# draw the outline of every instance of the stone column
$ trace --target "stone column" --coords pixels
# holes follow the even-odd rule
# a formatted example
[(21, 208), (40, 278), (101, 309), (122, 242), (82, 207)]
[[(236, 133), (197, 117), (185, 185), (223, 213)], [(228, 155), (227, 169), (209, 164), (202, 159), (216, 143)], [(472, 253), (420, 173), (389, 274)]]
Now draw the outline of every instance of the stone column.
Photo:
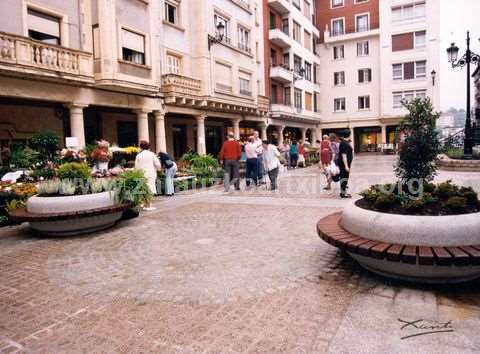
[(348, 129), (350, 129), (350, 135), (351, 145), (354, 152), (355, 152), (355, 136), (354, 129), (353, 127)]
[(316, 140), (318, 139), (317, 134), (317, 129), (316, 127), (312, 127), (311, 130), (311, 139), (312, 141), (310, 142), (312, 147), (317, 147)]
[(156, 151), (157, 153), (162, 152), (166, 153), (167, 148), (166, 147), (166, 143), (165, 120), (165, 113), (162, 111), (154, 111), (153, 114), (155, 118), (155, 135)]
[(73, 103), (66, 106), (70, 109), (70, 123), (71, 137), (74, 137), (78, 139), (78, 144), (77, 149), (81, 149), (85, 148), (86, 142), (85, 144), (85, 139), (84, 120), (83, 109), (89, 105), (83, 104)]
[(137, 120), (138, 140), (139, 142), (143, 140), (145, 141), (149, 141), (149, 130), (148, 117), (148, 113), (149, 111), (145, 109), (141, 109), (134, 112), (137, 114)]
[(282, 145), (284, 141), (283, 134), (283, 133), (285, 126), (277, 126), (278, 138), (278, 144), (281, 145)]
[(197, 126), (197, 151), (199, 155), (206, 155), (206, 151), (205, 132), (205, 124), (206, 114), (203, 114), (196, 116)]
[(320, 140), (320, 142), (323, 138), (323, 132), (321, 128), (317, 127), (316, 130), (316, 139)]
[(240, 119), (234, 119), (232, 123), (233, 125), (234, 138), (237, 140), (241, 139), (240, 138)]
[(307, 128), (300, 128), (301, 130), (301, 138), (302, 142), (305, 142), (306, 140), (306, 134)]
[(267, 125), (266, 123), (262, 123), (259, 125), (260, 133), (260, 138), (263, 140), (267, 140)]
[(386, 125), (381, 125), (381, 132), (382, 142), (383, 144), (387, 144), (387, 134)]

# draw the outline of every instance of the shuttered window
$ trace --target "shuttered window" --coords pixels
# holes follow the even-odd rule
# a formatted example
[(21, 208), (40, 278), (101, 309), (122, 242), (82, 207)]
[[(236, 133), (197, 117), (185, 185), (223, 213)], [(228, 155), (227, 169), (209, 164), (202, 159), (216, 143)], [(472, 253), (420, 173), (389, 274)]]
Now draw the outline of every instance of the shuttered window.
[(215, 75), (216, 89), (232, 92), (232, 70), (231, 66), (218, 62), (216, 62), (215, 69)]
[(145, 65), (145, 36), (122, 28), (122, 52), (123, 60), (131, 62), (135, 64)]
[(51, 44), (60, 45), (60, 18), (52, 16), (32, 9), (28, 9), (27, 16), (28, 29), (29, 37), (36, 40)]
[(308, 92), (305, 92), (305, 109), (308, 111), (312, 111), (312, 94)]

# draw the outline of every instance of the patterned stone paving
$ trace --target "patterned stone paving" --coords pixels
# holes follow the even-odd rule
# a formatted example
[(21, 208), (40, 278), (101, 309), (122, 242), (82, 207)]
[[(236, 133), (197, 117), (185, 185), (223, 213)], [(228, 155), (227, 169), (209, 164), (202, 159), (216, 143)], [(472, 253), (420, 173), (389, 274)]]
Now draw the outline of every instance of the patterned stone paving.
[[(320, 217), (341, 209), (347, 201), (337, 199), (334, 193), (326, 195), (317, 184), (321, 178), (317, 167), (283, 174), (280, 192), (272, 193), (262, 189), (226, 195), (218, 188), (156, 201), (157, 210), (98, 234), (68, 239), (44, 239), (31, 236), (26, 226), (0, 229), (0, 353), (300, 353), (459, 353), (480, 351), (480, 341), (476, 335), (480, 327), (480, 311), (479, 282), (453, 287), (417, 287), (377, 277), (365, 271), (317, 237), (314, 224)], [(352, 181), (359, 186), (390, 177), (392, 158), (361, 157), (356, 160)], [(413, 332), (409, 328), (401, 329), (399, 319), (414, 321), (420, 318), (436, 323), (451, 321), (453, 332), (400, 339)], [(292, 193), (285, 187), (289, 184), (309, 183), (316, 188)], [(450, 178), (442, 173), (438, 178)]]

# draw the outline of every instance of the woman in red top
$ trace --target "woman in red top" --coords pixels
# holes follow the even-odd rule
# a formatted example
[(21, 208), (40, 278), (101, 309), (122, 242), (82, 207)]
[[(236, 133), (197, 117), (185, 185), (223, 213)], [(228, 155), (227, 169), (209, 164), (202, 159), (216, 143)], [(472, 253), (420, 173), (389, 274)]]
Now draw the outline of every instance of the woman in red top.
[(332, 158), (331, 144), (328, 136), (324, 135), (321, 143), (320, 150), (320, 156), (322, 165), (324, 169), (329, 165), (330, 165)]

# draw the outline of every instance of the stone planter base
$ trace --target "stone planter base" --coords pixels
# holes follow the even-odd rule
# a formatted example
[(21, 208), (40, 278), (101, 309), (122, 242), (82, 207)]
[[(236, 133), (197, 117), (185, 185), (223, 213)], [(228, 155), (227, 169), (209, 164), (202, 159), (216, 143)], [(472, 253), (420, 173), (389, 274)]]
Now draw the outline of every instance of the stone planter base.
[(373, 272), (387, 277), (425, 283), (458, 283), (471, 280), (480, 277), (480, 229), (478, 225), (480, 218), (478, 213), (465, 215), (429, 217), (393, 215), (366, 210), (352, 204), (341, 213), (333, 214), (319, 221), (317, 228), (318, 234), (323, 240), (347, 253), (363, 267)]
[(439, 169), (448, 171), (469, 172), (480, 172), (480, 160), (466, 160), (450, 159), (447, 155), (442, 155), (440, 159), (438, 160), (437, 165)]

